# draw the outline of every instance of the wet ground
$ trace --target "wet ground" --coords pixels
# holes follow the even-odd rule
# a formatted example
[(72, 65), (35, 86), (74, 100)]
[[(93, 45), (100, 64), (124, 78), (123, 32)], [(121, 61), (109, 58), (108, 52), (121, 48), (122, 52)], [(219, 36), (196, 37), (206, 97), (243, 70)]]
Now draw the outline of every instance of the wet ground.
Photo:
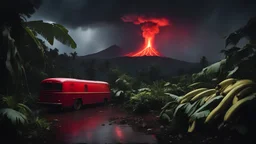
[[(128, 114), (116, 107), (106, 106), (94, 106), (92, 107), (86, 107), (81, 110), (77, 111), (67, 111), (55, 113), (48, 113), (45, 117), (54, 123), (54, 132), (56, 135), (56, 140), (65, 143), (77, 143), (100, 144), (113, 144), (120, 143), (125, 144), (134, 143), (157, 144), (157, 141), (154, 135), (145, 133), (139, 131), (135, 128), (128, 125), (129, 119), (125, 121), (121, 118), (127, 117)], [(147, 125), (143, 123), (144, 126)]]

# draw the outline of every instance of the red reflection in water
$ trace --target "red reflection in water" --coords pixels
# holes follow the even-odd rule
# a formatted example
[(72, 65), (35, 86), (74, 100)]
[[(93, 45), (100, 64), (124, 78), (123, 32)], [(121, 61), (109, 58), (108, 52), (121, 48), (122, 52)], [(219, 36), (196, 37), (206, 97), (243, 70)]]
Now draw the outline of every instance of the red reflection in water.
[(55, 130), (56, 136), (56, 140), (61, 141), (68, 143), (106, 143), (116, 143), (116, 141), (123, 143), (132, 141), (141, 142), (146, 142), (150, 143), (156, 140), (150, 136), (148, 136), (133, 131), (133, 129), (129, 127), (123, 127), (115, 124), (109, 125), (109, 119), (115, 117), (125, 117), (126, 114), (121, 112), (116, 109), (110, 108), (109, 109), (98, 107), (100, 108), (90, 108), (83, 110), (75, 112), (55, 114), (46, 115), (49, 120), (57, 119), (59, 120), (56, 124), (57, 128), (53, 130)]
[(87, 130), (91, 130), (96, 129), (97, 126), (101, 125), (102, 121), (103, 123), (103, 118), (99, 116), (98, 117), (96, 116), (97, 117), (92, 117), (84, 119), (79, 119), (72, 122), (68, 119), (62, 119), (62, 125), (66, 125), (64, 128), (64, 126), (60, 128), (59, 127), (59, 132), (62, 133), (66, 134), (69, 133), (73, 136), (72, 137), (78, 136), (81, 132)]
[(86, 135), (88, 140), (91, 141), (92, 137), (92, 133), (88, 132)]
[(119, 139), (122, 139), (123, 137), (123, 133), (121, 129), (117, 126), (115, 126), (115, 132)]

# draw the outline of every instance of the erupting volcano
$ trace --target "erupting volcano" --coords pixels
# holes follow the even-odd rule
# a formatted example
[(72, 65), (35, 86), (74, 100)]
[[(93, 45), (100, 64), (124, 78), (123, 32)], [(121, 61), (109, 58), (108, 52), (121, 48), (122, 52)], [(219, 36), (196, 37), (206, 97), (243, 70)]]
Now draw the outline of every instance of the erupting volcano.
[(130, 53), (125, 56), (129, 56), (132, 57), (149, 56), (161, 56), (161, 54), (155, 49), (153, 45), (154, 39), (156, 34), (159, 33), (159, 27), (163, 26), (167, 26), (169, 25), (169, 21), (167, 19), (163, 18), (149, 18), (141, 16), (132, 15), (128, 15), (128, 16), (121, 17), (124, 22), (131, 22), (137, 25), (141, 25), (142, 35), (145, 41), (143, 48), (138, 51), (134, 53)]

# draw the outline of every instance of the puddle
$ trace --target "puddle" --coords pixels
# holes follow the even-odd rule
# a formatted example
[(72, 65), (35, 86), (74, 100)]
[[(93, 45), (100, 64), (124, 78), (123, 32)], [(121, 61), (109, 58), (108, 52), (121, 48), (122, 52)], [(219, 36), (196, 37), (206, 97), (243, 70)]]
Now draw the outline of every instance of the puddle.
[(85, 108), (78, 111), (64, 112), (52, 114), (46, 114), (47, 119), (52, 120), (50, 121), (55, 121), (56, 128), (54, 131), (56, 134), (56, 140), (61, 141), (67, 143), (86, 143), (90, 144), (95, 143), (99, 144), (112, 143), (138, 143), (157, 144), (157, 141), (154, 135), (148, 135), (144, 133), (135, 131), (131, 126), (127, 125), (119, 125), (115, 123), (110, 123), (109, 120), (114, 117), (124, 117), (126, 116), (125, 112), (121, 112), (116, 108), (100, 106), (96, 108)]

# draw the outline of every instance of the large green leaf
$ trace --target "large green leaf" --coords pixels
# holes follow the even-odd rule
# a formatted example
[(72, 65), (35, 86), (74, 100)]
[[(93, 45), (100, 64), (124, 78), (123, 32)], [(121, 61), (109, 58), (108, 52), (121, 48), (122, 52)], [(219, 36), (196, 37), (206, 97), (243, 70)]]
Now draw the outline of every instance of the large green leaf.
[(211, 65), (205, 68), (200, 72), (197, 74), (196, 74), (192, 76), (196, 79), (200, 78), (198, 79), (205, 77), (205, 78), (209, 77), (214, 78), (218, 77), (221, 73), (223, 68), (226, 64), (226, 59), (224, 59)]
[(204, 118), (208, 116), (210, 112), (210, 110), (203, 110), (205, 111), (201, 111), (193, 114), (190, 118), (192, 120), (194, 120)]
[(77, 46), (75, 42), (72, 38), (68, 33), (68, 30), (63, 26), (59, 24), (51, 23), (46, 23), (40, 20), (41, 21), (33, 21), (25, 22), (23, 23), (25, 27), (27, 27), (39, 34), (43, 36), (52, 46), (54, 42), (54, 38), (61, 42), (62, 43), (72, 48), (76, 48)]
[(240, 40), (242, 38), (245, 36), (244, 29), (245, 28), (241, 28), (239, 29), (233, 33), (230, 34), (226, 39), (226, 47), (229, 45), (236, 45)]
[(199, 100), (197, 101), (192, 104), (187, 105), (187, 107), (185, 109), (185, 114), (189, 117), (195, 112), (200, 105), (200, 102), (202, 101)]
[(152, 90), (149, 88), (141, 88), (137, 90), (139, 91), (137, 92), (150, 91)]
[(164, 94), (172, 98), (174, 101), (179, 102), (181, 98), (181, 97), (170, 93), (166, 93)]
[(0, 115), (7, 118), (7, 119), (11, 120), (12, 124), (16, 125), (17, 124), (25, 124), (27, 121), (27, 117), (21, 113), (15, 110), (8, 108), (2, 108), (4, 109), (0, 109)]
[(117, 97), (121, 96), (124, 92), (125, 91), (120, 90), (116, 92), (115, 95)]
[(172, 106), (174, 105), (172, 104), (177, 104), (177, 102), (175, 101), (171, 101), (173, 102), (168, 102), (165, 106), (161, 108), (162, 110), (159, 116), (159, 117), (163, 117), (161, 116), (166, 112), (167, 108), (171, 107)]
[(37, 38), (33, 32), (32, 30), (27, 27), (24, 27), (25, 30), (35, 43), (41, 51), (41, 54), (44, 54), (44, 49), (41, 43)]
[(190, 105), (192, 104), (189, 103), (181, 103), (183, 104), (179, 104), (176, 108), (174, 112), (173, 117), (177, 116), (177, 113), (181, 110), (183, 110)]
[(162, 116), (162, 118), (168, 120), (169, 123), (171, 121), (171, 119), (165, 112)]
[(239, 47), (235, 47), (235, 46), (227, 50), (221, 50), (221, 53), (224, 53), (226, 57), (232, 56), (233, 54), (239, 50), (241, 49)]
[(172, 83), (168, 82), (164, 84), (164, 87), (170, 86), (171, 84)]
[(189, 88), (194, 89), (200, 88), (203, 87), (208, 88), (212, 88), (213, 87), (212, 84), (204, 82), (198, 82), (194, 83), (188, 86)]
[(210, 111), (216, 107), (220, 102), (223, 98), (223, 96), (217, 96), (209, 100), (203, 105), (192, 114), (191, 117), (192, 119), (196, 119), (201, 118), (209, 112), (207, 111)]
[(172, 102), (168, 102), (165, 106), (161, 108), (162, 110), (166, 109), (172, 105), (173, 104), (177, 104), (177, 102), (173, 101)]
[(29, 107), (24, 104), (20, 103), (18, 103), (17, 106), (19, 109), (19, 111), (23, 113), (23, 114), (32, 115), (33, 112), (32, 111)]

